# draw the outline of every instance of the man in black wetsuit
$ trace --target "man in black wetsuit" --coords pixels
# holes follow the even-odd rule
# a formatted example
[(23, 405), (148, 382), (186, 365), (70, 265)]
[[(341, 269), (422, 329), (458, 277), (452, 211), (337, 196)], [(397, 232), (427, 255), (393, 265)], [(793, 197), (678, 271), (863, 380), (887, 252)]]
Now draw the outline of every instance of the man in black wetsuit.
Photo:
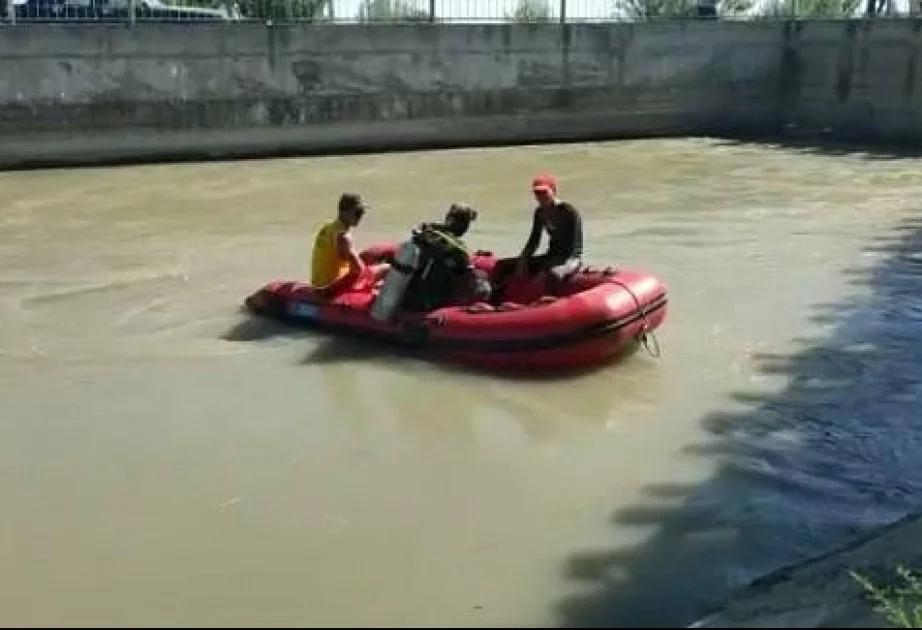
[(465, 302), (488, 299), (490, 292), (489, 281), (482, 272), (473, 268), (471, 257), (462, 238), (478, 215), (475, 209), (464, 204), (452, 204), (443, 223), (424, 223), (420, 227), (415, 238), (417, 243), (424, 248), (423, 261), (420, 272), (411, 282), (404, 299), (403, 308), (412, 311), (427, 311), (443, 307), (458, 301)]
[[(526, 244), (519, 257), (505, 259), (498, 261), (494, 275), (494, 282), (501, 285), (511, 274), (520, 275), (533, 275), (545, 271), (553, 287), (579, 269), (583, 252), (582, 220), (579, 212), (570, 204), (558, 199), (556, 179), (551, 175), (540, 175), (532, 181), (532, 190), (538, 204), (534, 211), (531, 231)], [(549, 232), (550, 240), (547, 251), (540, 255), (534, 255), (540, 243), (543, 231)]]

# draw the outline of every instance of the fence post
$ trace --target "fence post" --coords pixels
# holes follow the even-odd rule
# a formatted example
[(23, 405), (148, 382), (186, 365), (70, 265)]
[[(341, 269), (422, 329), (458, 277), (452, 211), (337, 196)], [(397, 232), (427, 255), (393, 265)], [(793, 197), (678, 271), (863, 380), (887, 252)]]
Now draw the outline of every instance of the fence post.
[(136, 17), (135, 0), (127, 0), (128, 14), (128, 21), (129, 25), (133, 27), (136, 22)]
[(429, 23), (436, 23), (436, 0), (429, 0)]
[(559, 6), (560, 20), (559, 20), (561, 24), (566, 24), (567, 20), (567, 15), (566, 11), (567, 7), (567, 0), (559, 0)]

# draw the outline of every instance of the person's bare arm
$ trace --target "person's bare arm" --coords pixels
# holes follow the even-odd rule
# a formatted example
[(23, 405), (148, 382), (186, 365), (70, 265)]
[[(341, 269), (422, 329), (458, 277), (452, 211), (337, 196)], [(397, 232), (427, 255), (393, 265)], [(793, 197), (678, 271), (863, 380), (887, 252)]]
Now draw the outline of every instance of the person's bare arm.
[(350, 261), (350, 275), (357, 275), (361, 274), (365, 267), (364, 263), (361, 259), (355, 247), (352, 234), (348, 232), (344, 232), (339, 235), (337, 243), (340, 255), (346, 258)]

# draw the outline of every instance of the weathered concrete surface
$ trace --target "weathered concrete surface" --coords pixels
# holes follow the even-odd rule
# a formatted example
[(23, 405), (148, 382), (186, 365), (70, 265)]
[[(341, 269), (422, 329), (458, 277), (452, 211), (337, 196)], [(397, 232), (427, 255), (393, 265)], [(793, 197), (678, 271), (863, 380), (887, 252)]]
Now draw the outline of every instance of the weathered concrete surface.
[(777, 128), (781, 28), (776, 24), (677, 23), (649, 25), (492, 25), (268, 26), (259, 24), (99, 26), (26, 25), (3, 29), (0, 45), (0, 166), (34, 162), (251, 155), (611, 138), (650, 135), (692, 135), (716, 131), (764, 133)]
[(884, 618), (874, 611), (864, 589), (848, 572), (853, 571), (868, 578), (877, 585), (892, 585), (898, 579), (894, 569), (901, 565), (913, 570), (922, 570), (922, 514), (913, 514), (830, 553), (786, 568), (760, 579), (738, 592), (724, 608), (688, 627), (695, 628), (719, 628), (742, 627), (752, 628), (785, 627), (790, 628), (889, 627)]
[(787, 134), (836, 137), (843, 140), (917, 144), (922, 138), (922, 74), (920, 52), (922, 45), (922, 20), (889, 20), (870, 21), (851, 20), (796, 22), (788, 23), (784, 28), (783, 67), (780, 101)]
[(852, 140), (915, 143), (922, 140), (922, 89), (917, 89), (922, 22), (915, 20), (567, 25), (308, 25), (216, 24), (73, 25), (20, 25), (4, 28), (0, 40), (0, 165), (275, 155), (667, 135), (826, 136)]

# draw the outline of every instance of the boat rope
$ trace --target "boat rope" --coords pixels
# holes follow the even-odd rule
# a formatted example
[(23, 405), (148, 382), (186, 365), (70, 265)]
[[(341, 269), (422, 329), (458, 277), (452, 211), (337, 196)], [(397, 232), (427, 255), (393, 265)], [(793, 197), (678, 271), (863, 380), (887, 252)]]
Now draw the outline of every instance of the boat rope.
[[(642, 328), (640, 333), (637, 338), (648, 354), (655, 359), (661, 357), (661, 347), (649, 322), (647, 309), (641, 302), (634, 292), (625, 283), (610, 277), (607, 281), (615, 284), (623, 288), (631, 296), (635, 303), (642, 319)], [(652, 350), (650, 346), (650, 339), (652, 339), (656, 349)]]

